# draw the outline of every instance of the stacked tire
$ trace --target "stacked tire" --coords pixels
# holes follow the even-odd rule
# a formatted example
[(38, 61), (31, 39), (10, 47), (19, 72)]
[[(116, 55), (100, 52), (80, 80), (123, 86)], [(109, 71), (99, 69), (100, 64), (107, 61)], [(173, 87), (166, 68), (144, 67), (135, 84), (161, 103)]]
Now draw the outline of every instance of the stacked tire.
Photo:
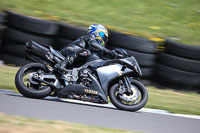
[[(143, 81), (150, 81), (153, 75), (154, 68), (155, 62), (156, 64), (157, 50), (157, 44), (149, 40), (142, 38), (134, 36), (121, 33), (113, 31), (112, 32), (111, 30), (110, 35), (108, 42), (109, 47), (113, 48), (121, 48), (125, 49), (130, 56), (134, 56), (138, 62), (139, 66), (140, 65), (143, 76), (142, 77)], [(146, 82), (149, 83), (151, 82)]]
[(75, 40), (81, 36), (83, 36), (87, 34), (87, 28), (80, 27), (78, 26), (74, 26), (70, 24), (59, 23), (59, 29), (56, 40), (54, 47), (55, 49), (59, 50), (66, 46), (70, 43)]
[(4, 60), (5, 63), (8, 64), (22, 65), (28, 63), (30, 62), (24, 60), (25, 54), (25, 43), (28, 41), (35, 41), (35, 42), (44, 44), (49, 45), (53, 45), (55, 41), (55, 37), (58, 31), (58, 26), (56, 23), (32, 17), (30, 17), (7, 11), (6, 13), (7, 15), (7, 21), (6, 25), (7, 27), (5, 31), (3, 36), (2, 47), (1, 49), (3, 52), (0, 57), (1, 60)]
[(1, 51), (1, 46), (3, 33), (5, 28), (5, 19), (6, 15), (4, 13), (0, 13), (0, 49)]
[(159, 54), (158, 59), (158, 63), (156, 66), (155, 80), (166, 86), (172, 87), (172, 86), (180, 88), (199, 88), (200, 86), (200, 47), (196, 46), (184, 45), (177, 42), (174, 42), (170, 40), (166, 39), (165, 46), (165, 51)]

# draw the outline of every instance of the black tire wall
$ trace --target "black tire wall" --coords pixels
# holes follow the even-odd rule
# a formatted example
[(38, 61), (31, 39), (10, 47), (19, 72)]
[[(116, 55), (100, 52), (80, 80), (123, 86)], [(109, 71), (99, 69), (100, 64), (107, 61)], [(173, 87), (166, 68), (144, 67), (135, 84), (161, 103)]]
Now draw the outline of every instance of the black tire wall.
[(33, 17), (26, 16), (12, 12), (8, 11), (6, 12), (8, 15), (8, 21), (7, 26), (18, 30), (30, 33), (43, 35), (47, 35), (53, 36), (57, 34), (58, 29), (58, 25), (56, 23), (49, 21), (41, 19), (40, 19)]
[(66, 46), (70, 43), (75, 40), (81, 36), (83, 36), (87, 34), (87, 28), (80, 27), (78, 26), (74, 26), (70, 24), (59, 23), (58, 25), (59, 27), (58, 33), (56, 39), (56, 41), (54, 47), (58, 50), (59, 50)]
[(108, 43), (110, 46), (114, 46), (123, 48), (135, 51), (146, 53), (156, 53), (157, 51), (157, 45), (153, 42), (149, 40), (142, 38), (134, 36), (132, 36), (130, 35), (117, 32), (111, 31), (110, 36), (108, 42)]
[(54, 47), (56, 50), (60, 50), (64, 47), (68, 45), (70, 43), (74, 41), (72, 40), (71, 40), (59, 38), (59, 39), (56, 40)]
[[(28, 41), (34, 41), (38, 43), (49, 45), (53, 45), (55, 42), (55, 38), (57, 34), (58, 30), (58, 24), (50, 21), (40, 19), (33, 17), (26, 16), (12, 12), (8, 11), (6, 11), (7, 16), (6, 19), (6, 25), (7, 27), (3, 35), (3, 38), (1, 52), (0, 59), (1, 59), (7, 64), (12, 64), (19, 65), (17, 66), (23, 65), (29, 62), (24, 60), (25, 54), (25, 43)], [(6, 56), (6, 55), (11, 55), (7, 57)], [(16, 63), (15, 59), (16, 60), (18, 61)]]
[(3, 50), (1, 51), (4, 51), (8, 54), (14, 56), (21, 57), (21, 58), (25, 57), (25, 45), (22, 45), (22, 44), (11, 41), (4, 41), (3, 44), (4, 44), (1, 49)]
[(158, 62), (166, 66), (175, 68), (181, 70), (189, 72), (198, 73), (200, 73), (200, 60), (198, 61), (199, 60), (194, 60), (185, 58), (172, 55), (165, 53), (160, 53), (159, 55)]
[(185, 58), (197, 60), (200, 60), (200, 47), (198, 46), (185, 45), (177, 42), (172, 41), (168, 39), (166, 39), (165, 44), (165, 52), (170, 54)]
[(4, 61), (5, 64), (11, 65), (22, 66), (26, 64), (31, 63), (31, 61), (26, 60), (23, 58), (19, 57), (4, 53), (1, 53), (0, 58), (0, 59)]
[(21, 43), (23, 45), (25, 45), (26, 42), (31, 40), (34, 41), (35, 41), (42, 44), (51, 45), (54, 43), (54, 39), (53, 39), (50, 37), (37, 36), (32, 34), (30, 34), (17, 30), (11, 28), (7, 28), (5, 32), (4, 37), (5, 40), (9, 40), (17, 42), (20, 44)]
[(200, 74), (196, 73), (192, 73), (190, 72), (184, 71), (170, 67), (164, 66), (166, 65), (157, 64), (156, 67), (156, 71), (157, 81), (161, 82), (161, 83), (165, 84), (165, 85), (170, 83), (171, 84), (184, 87), (190, 87), (188, 86), (195, 87), (199, 87), (200, 83)]
[(158, 64), (156, 65), (154, 78), (155, 76), (155, 81), (157, 84), (157, 82), (162, 84), (165, 86), (174, 86), (180, 88), (199, 88), (200, 90), (200, 47), (196, 46), (185, 45), (180, 43), (176, 42), (166, 39), (165, 44), (165, 48), (164, 52), (160, 52), (160, 54), (158, 54)]
[(75, 40), (81, 36), (83, 36), (87, 34), (87, 28), (80, 27), (78, 26), (74, 26), (69, 24), (59, 23), (59, 30), (57, 36), (59, 38), (61, 38), (71, 40)]
[(6, 14), (2, 13), (0, 13), (0, 50), (1, 48), (2, 43), (2, 39), (4, 32), (5, 28), (5, 24), (6, 20), (5, 22)]

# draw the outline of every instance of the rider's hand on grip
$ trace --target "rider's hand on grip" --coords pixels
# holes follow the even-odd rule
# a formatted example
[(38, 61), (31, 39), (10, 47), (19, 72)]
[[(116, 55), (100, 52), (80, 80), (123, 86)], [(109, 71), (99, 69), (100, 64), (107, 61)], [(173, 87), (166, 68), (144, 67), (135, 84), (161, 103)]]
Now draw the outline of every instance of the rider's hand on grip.
[(111, 51), (110, 52), (111, 56), (115, 58), (122, 58), (122, 55), (119, 54), (115, 51), (117, 50), (113, 50)]

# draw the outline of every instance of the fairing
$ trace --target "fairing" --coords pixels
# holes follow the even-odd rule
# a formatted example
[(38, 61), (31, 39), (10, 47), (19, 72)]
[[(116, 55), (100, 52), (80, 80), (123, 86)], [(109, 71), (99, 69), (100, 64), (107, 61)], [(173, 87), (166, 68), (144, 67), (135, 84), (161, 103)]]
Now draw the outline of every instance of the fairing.
[[(113, 80), (121, 76), (132, 73), (135, 77), (136, 74), (138, 77), (142, 75), (141, 71), (137, 62), (134, 57), (128, 57), (130, 58), (121, 59), (110, 62), (105, 62), (103, 63), (107, 65), (97, 68), (97, 74), (98, 74), (101, 85), (106, 95), (108, 95), (107, 92), (109, 85)], [(109, 63), (111, 64), (108, 64)]]

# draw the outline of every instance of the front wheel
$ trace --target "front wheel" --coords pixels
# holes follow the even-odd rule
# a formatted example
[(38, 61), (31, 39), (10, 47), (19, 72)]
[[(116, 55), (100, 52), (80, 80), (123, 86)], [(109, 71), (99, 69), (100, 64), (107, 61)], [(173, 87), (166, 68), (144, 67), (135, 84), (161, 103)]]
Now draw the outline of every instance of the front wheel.
[(146, 89), (143, 84), (136, 80), (132, 80), (131, 83), (131, 93), (126, 93), (124, 90), (122, 94), (122, 92), (125, 88), (124, 87), (120, 82), (113, 85), (112, 86), (109, 91), (109, 96), (112, 103), (115, 107), (121, 110), (132, 111), (136, 111), (144, 107), (147, 102), (148, 98), (148, 93)]
[(51, 94), (51, 88), (49, 86), (36, 81), (35, 81), (32, 79), (33, 75), (40, 75), (42, 73), (46, 73), (47, 71), (44, 65), (43, 65), (39, 63), (32, 63), (25, 65), (19, 69), (15, 77), (15, 83), (16, 87), (21, 94), (26, 97), (33, 98), (43, 98)]

